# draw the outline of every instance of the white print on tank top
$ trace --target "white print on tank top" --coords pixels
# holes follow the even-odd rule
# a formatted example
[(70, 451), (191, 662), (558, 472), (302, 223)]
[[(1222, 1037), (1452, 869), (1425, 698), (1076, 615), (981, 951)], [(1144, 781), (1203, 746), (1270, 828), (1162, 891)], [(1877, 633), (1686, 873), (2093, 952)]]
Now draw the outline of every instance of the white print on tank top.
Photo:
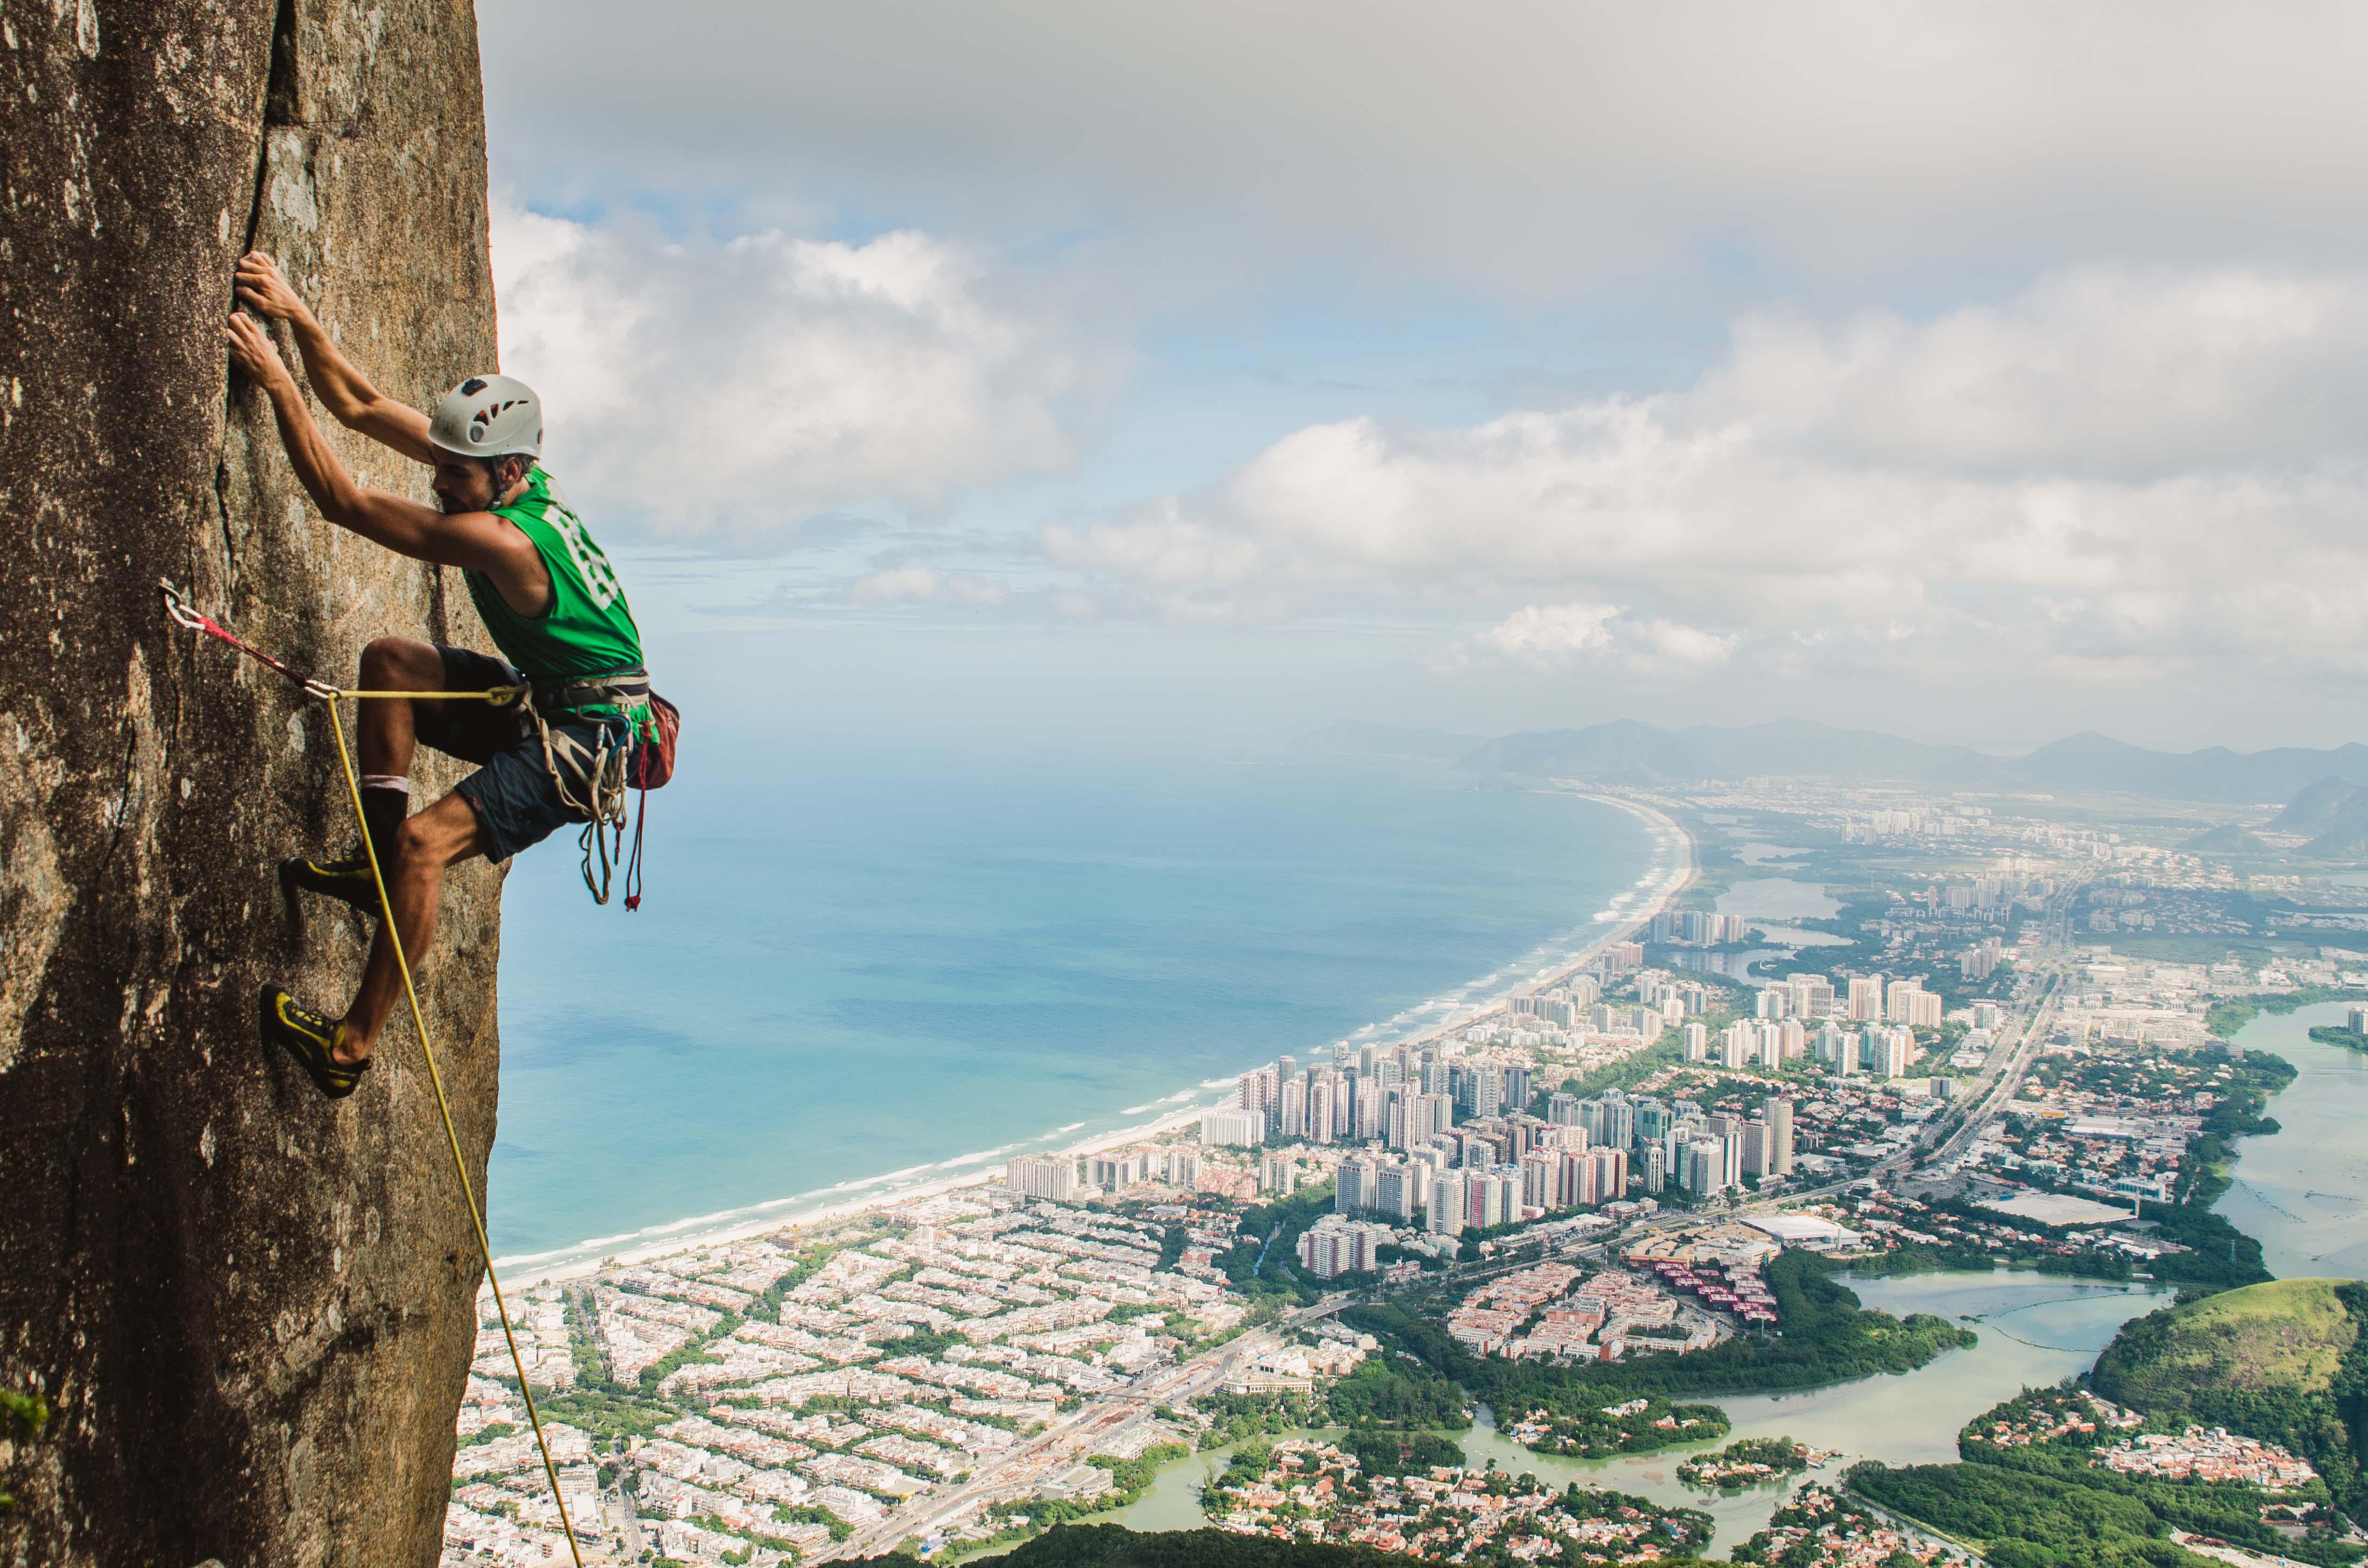
[(612, 567), (596, 543), (590, 540), (577, 516), (570, 509), (554, 483), (546, 478), (546, 490), (550, 502), (544, 518), (559, 535), (590, 598), (598, 608), (606, 609), (621, 597), (621, 587)]

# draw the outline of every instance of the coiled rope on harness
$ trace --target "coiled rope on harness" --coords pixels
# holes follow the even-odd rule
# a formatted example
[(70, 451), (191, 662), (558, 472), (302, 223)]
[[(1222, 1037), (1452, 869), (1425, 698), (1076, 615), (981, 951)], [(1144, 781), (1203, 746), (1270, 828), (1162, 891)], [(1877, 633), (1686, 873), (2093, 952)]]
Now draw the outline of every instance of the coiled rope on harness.
[(169, 582), (160, 584), (165, 613), (176, 624), (218, 640), (270, 668), (306, 693), (329, 704), (332, 729), (381, 906), (381, 930), (396, 960), (452, 1158), (455, 1174), (484, 1262), (499, 1319), (561, 1524), (575, 1568), (583, 1568), (583, 1560), (491, 1255), (486, 1227), (466, 1166), (440, 1070), (392, 908), (391, 899), (363, 811), (359, 776), (343, 733), (341, 702), (375, 699), (477, 700), (500, 705), (521, 700), (529, 688), (518, 686), (473, 692), (384, 692), (342, 689), (301, 674), (188, 605)]

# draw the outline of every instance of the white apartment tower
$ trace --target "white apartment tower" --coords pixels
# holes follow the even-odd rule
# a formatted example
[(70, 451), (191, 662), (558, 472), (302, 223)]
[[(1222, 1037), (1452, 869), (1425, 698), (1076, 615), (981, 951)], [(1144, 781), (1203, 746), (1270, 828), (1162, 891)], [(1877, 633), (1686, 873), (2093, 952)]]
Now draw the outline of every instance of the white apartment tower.
[(1787, 1096), (1772, 1096), (1763, 1102), (1762, 1114), (1769, 1130), (1769, 1173), (1780, 1177), (1789, 1177), (1793, 1172), (1793, 1102)]
[(1861, 1022), (1880, 1021), (1884, 1002), (1883, 981), (1881, 976), (1859, 976), (1850, 979), (1848, 997), (1849, 1015), (1851, 1021)]
[(1308, 1094), (1305, 1083), (1296, 1075), (1282, 1078), (1279, 1093), (1279, 1131), (1284, 1138), (1304, 1139), (1307, 1133)]
[(1074, 1201), (1077, 1192), (1076, 1160), (1063, 1155), (1026, 1155), (1014, 1158), (1007, 1164), (1006, 1189), (1020, 1197), (1061, 1201)]

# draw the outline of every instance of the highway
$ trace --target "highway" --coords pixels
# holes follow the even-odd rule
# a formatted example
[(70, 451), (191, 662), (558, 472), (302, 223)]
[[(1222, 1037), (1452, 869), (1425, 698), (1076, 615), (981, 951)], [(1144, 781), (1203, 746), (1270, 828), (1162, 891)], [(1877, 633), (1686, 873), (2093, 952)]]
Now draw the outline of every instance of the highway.
[[(1912, 1163), (1926, 1167), (1946, 1167), (1961, 1156), (1987, 1123), (2013, 1100), (2032, 1061), (2050, 1036), (2059, 1006), (2069, 954), (2070, 912), (2074, 895), (2086, 879), (2073, 881), (2056, 895), (2043, 917), (2043, 930), (2032, 951), (2037, 971), (2032, 992), (2019, 1007), (2009, 1040), (1993, 1051), (1990, 1062), (1964, 1097), (1965, 1107), (1955, 1129), (1939, 1147)], [(1885, 1174), (1898, 1171), (1900, 1165), (1890, 1165)]]

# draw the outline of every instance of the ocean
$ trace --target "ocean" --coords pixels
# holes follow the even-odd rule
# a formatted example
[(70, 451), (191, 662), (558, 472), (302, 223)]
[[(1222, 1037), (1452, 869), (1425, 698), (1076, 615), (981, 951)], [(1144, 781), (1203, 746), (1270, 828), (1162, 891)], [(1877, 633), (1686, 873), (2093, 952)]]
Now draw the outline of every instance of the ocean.
[(579, 880), (572, 835), (519, 858), (506, 889), (501, 989), (503, 1096), (486, 1195), (496, 1256), (545, 1265), (989, 1166), (1014, 1153), (1053, 1149), (1216, 1096), (1219, 1081), (1288, 1051), (1308, 1060), (1341, 1038), (1395, 1038), (1510, 985), (1596, 939), (1671, 859), (1645, 822), (1613, 806), (1566, 794), (1471, 790), (1444, 767), (1130, 757), (776, 734), (713, 740), (651, 804), (645, 906), (595, 908)]

